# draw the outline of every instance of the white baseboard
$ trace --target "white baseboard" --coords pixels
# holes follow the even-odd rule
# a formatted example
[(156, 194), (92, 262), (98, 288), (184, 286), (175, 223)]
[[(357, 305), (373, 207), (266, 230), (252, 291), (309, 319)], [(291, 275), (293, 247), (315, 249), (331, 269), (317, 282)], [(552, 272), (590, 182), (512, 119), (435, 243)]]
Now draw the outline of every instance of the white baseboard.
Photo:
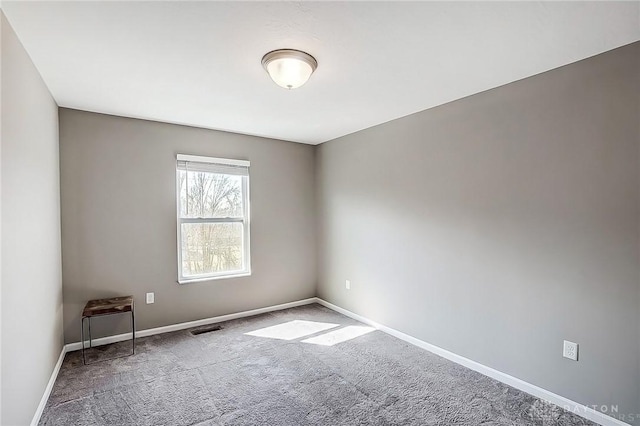
[(60, 355), (56, 364), (53, 370), (48, 383), (32, 420), (30, 424), (32, 426), (37, 426), (43, 413), (45, 407), (50, 395), (58, 375), (60, 369), (62, 365), (66, 352), (66, 346), (63, 346)]
[[(256, 309), (225, 315), (198, 320), (186, 322), (160, 327), (136, 331), (136, 337), (145, 337), (158, 334), (170, 332), (227, 321), (240, 318), (253, 316), (261, 314), (300, 306), (318, 302), (316, 297), (297, 301)], [(131, 332), (122, 334), (95, 339), (91, 340), (94, 347), (131, 339)], [(65, 345), (66, 352), (69, 352), (82, 349), (82, 342), (76, 342)]]
[(605, 414), (544, 389), (502, 372), (423, 341), (416, 338), (352, 312), (316, 297), (317, 303), (344, 315), (366, 324), (395, 337), (456, 363), (464, 366), (494, 379), (572, 412), (582, 417), (604, 426), (630, 426), (628, 424)]

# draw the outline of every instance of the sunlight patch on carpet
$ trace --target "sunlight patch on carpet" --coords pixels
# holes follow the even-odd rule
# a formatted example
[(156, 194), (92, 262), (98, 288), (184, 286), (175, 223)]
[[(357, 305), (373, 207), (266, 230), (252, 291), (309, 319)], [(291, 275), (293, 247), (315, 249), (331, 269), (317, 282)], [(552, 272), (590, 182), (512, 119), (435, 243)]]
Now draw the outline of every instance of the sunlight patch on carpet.
[(301, 341), (304, 343), (308, 343), (326, 346), (330, 346), (347, 341), (366, 334), (376, 330), (375, 328), (364, 326), (349, 326)]
[(245, 333), (245, 335), (283, 340), (293, 340), (333, 328), (338, 327), (339, 324), (300, 320), (295, 320), (277, 325), (259, 329), (251, 332)]

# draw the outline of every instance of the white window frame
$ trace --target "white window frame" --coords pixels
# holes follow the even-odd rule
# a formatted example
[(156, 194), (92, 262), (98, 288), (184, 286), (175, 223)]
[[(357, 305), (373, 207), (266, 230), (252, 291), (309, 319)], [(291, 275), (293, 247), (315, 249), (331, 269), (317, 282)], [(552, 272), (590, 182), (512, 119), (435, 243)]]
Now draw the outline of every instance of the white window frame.
[[(183, 284), (229, 278), (233, 278), (247, 276), (251, 276), (250, 241), (250, 206), (249, 173), (250, 161), (180, 154), (176, 155), (176, 201), (177, 235), (178, 283)], [(204, 163), (227, 166), (245, 167), (247, 170), (247, 175), (242, 175), (243, 217), (211, 218), (182, 218), (180, 215), (181, 208), (180, 191), (180, 170), (178, 167), (178, 162), (183, 162)], [(243, 267), (241, 270), (220, 272), (205, 275), (191, 276), (184, 276), (182, 266), (182, 223), (243, 223)]]

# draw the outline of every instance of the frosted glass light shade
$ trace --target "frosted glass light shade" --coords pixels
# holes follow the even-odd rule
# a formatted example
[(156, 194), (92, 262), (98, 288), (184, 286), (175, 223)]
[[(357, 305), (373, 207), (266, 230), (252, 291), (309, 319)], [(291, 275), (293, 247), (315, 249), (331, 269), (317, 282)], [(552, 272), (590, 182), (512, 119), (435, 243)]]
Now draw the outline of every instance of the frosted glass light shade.
[(276, 84), (287, 89), (295, 89), (305, 84), (317, 67), (317, 61), (310, 55), (301, 51), (290, 49), (282, 49), (270, 52), (265, 55), (262, 60), (262, 65)]

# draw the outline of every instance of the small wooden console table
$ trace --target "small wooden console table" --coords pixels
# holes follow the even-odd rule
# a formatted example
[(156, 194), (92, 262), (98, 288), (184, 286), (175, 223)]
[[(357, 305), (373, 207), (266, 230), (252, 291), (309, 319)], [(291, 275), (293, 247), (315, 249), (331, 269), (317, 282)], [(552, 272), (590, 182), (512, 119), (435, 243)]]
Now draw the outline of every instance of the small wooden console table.
[(130, 312), (131, 317), (132, 339), (132, 351), (131, 355), (135, 354), (135, 320), (133, 296), (125, 296), (123, 297), (107, 298), (88, 301), (82, 313), (81, 326), (81, 333), (83, 362), (86, 366), (85, 349), (85, 338), (84, 327), (85, 319), (88, 319), (89, 348), (92, 348), (91, 327), (91, 317), (117, 314)]

